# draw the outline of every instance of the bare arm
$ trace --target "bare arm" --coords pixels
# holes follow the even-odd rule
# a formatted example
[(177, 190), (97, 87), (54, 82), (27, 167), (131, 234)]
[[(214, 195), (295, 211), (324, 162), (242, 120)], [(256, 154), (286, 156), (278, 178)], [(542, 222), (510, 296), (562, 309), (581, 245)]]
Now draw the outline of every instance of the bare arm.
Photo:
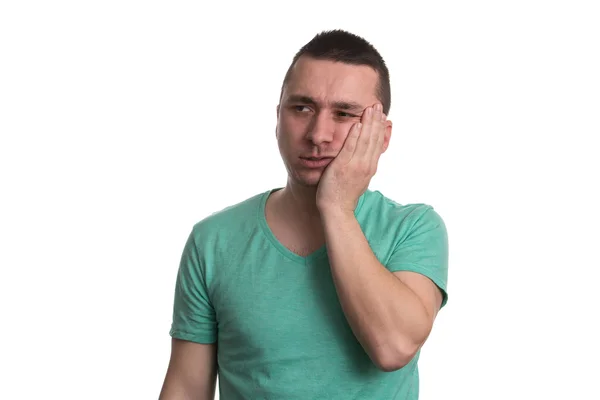
[(170, 360), (164, 383), (160, 395), (159, 400), (213, 400), (215, 393), (217, 370), (216, 344), (201, 344), (172, 338), (172, 347)]
[(372, 360), (383, 371), (392, 371), (401, 368), (411, 360), (430, 334), (434, 320), (442, 301), (442, 295), (433, 282), (424, 276), (410, 272), (402, 272), (392, 273), (381, 264), (373, 253), (354, 215), (323, 213), (324, 228), (333, 278), (342, 308), (356, 337)]

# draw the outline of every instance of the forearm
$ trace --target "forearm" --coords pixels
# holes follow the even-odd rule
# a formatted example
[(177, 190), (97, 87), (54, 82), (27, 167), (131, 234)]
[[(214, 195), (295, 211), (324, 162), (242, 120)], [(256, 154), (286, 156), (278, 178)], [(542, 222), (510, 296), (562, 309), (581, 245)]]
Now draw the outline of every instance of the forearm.
[(404, 284), (380, 263), (372, 251), (354, 215), (336, 212), (323, 212), (322, 216), (325, 235), (333, 279), (343, 311), (356, 337), (375, 364), (385, 370), (395, 370), (409, 362), (431, 331), (432, 321), (425, 308), (415, 293)]

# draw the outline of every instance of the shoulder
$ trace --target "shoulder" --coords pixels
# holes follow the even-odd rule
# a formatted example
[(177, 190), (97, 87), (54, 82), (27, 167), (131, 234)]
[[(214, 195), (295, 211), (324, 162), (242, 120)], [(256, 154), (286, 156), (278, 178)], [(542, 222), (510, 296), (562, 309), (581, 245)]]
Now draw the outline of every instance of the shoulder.
[(258, 214), (262, 203), (271, 190), (262, 192), (238, 202), (227, 206), (219, 210), (213, 212), (193, 225), (192, 232), (195, 239), (204, 241), (224, 236), (227, 237), (244, 232), (248, 230), (256, 227)]
[(373, 214), (380, 213), (379, 225), (371, 223), (372, 230), (380, 239), (378, 250), (379, 258), (388, 270), (405, 279), (425, 281), (418, 277), (414, 273), (427, 277), (441, 289), (441, 306), (445, 305), (448, 299), (447, 290), (449, 249), (448, 248), (448, 236), (445, 223), (441, 216), (431, 204), (419, 203), (401, 204), (384, 196), (380, 193), (370, 193), (373, 197)]
[(376, 224), (388, 232), (396, 232), (395, 236), (398, 240), (416, 230), (420, 231), (430, 229), (436, 229), (441, 228), (445, 231), (445, 224), (443, 218), (431, 204), (423, 203), (408, 203), (404, 204), (390, 198), (379, 191), (369, 191), (365, 192), (363, 203), (359, 211), (361, 216), (367, 221), (376, 222)]

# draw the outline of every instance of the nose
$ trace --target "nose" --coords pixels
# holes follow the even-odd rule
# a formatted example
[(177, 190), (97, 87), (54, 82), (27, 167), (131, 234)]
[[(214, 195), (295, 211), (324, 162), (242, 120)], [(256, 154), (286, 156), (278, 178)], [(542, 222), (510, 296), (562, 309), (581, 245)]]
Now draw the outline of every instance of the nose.
[(313, 142), (315, 145), (319, 145), (324, 142), (331, 142), (333, 139), (336, 125), (334, 120), (330, 116), (328, 112), (324, 110), (317, 112), (309, 125), (306, 137), (309, 141)]

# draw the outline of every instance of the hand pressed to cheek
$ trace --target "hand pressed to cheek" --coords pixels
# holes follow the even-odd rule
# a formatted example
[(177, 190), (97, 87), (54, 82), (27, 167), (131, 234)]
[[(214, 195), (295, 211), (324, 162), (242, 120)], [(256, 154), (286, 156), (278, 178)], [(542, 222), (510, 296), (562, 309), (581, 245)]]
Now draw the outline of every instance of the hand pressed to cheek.
[(376, 105), (371, 107), (367, 107), (362, 114), (361, 121), (352, 126), (346, 138), (339, 155), (340, 161), (345, 164), (353, 160), (356, 162), (367, 162), (364, 160), (374, 157), (378, 158), (381, 152), (385, 134), (385, 126), (386, 116), (382, 113), (382, 109), (381, 105)]
[(359, 137), (356, 155), (362, 158), (362, 162), (368, 166), (373, 174), (376, 168), (378, 160), (382, 152), (383, 145), (385, 134), (385, 125), (386, 117), (382, 111), (382, 107), (379, 103), (374, 106), (367, 108), (363, 114), (362, 119), (363, 126)]
[(382, 106), (378, 103), (374, 108), (371, 123), (370, 142), (372, 146), (370, 148), (370, 153), (371, 159), (375, 164), (371, 166), (376, 167), (377, 162), (381, 153), (382, 147), (385, 131), (385, 126), (384, 122), (386, 117), (382, 110)]
[(339, 154), (327, 167), (319, 184), (319, 189), (317, 193), (317, 201), (324, 206), (347, 210), (354, 209), (358, 199), (368, 187), (370, 180), (376, 171), (379, 158), (382, 153), (382, 145), (384, 141), (385, 123), (385, 116), (382, 112), (381, 104), (374, 107), (368, 107), (362, 115), (361, 122), (354, 125), (351, 129)]

